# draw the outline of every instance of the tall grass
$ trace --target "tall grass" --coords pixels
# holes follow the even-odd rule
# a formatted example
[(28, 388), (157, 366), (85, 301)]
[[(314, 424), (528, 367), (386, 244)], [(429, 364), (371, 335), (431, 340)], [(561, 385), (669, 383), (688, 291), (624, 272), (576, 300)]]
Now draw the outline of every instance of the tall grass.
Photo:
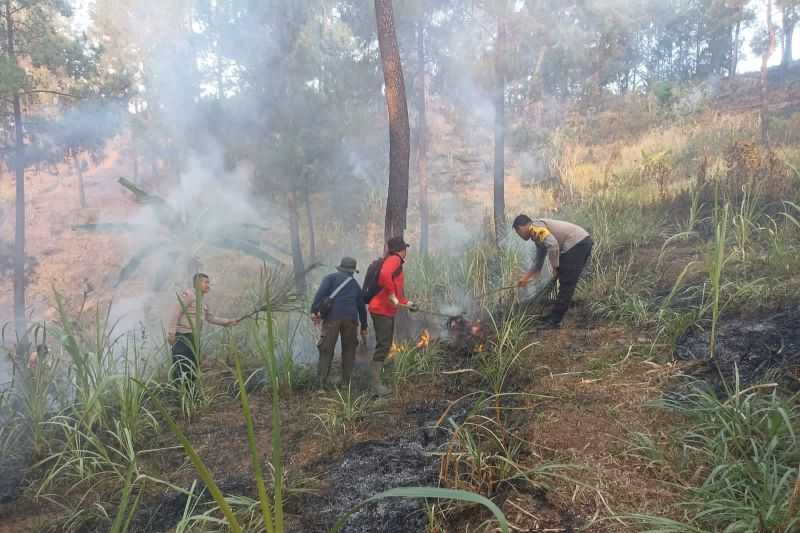
[(709, 279), (711, 286), (711, 311), (712, 315), (711, 330), (709, 340), (709, 357), (713, 360), (716, 353), (716, 340), (721, 307), (720, 303), (723, 281), (723, 274), (728, 258), (726, 255), (726, 236), (728, 224), (729, 206), (726, 204), (722, 211), (721, 217), (717, 221), (715, 231), (715, 236), (709, 273)]
[(674, 396), (663, 403), (666, 408), (684, 416), (688, 422), (681, 437), (684, 460), (690, 472), (701, 473), (704, 479), (700, 485), (688, 490), (688, 498), (682, 505), (687, 511), (687, 521), (681, 522), (640, 515), (635, 517), (641, 524), (655, 528), (648, 531), (749, 531), (761, 533), (789, 533), (800, 529), (797, 488), (800, 459), (800, 444), (797, 439), (800, 428), (800, 411), (797, 397), (781, 398), (773, 384), (759, 385), (744, 389), (739, 386), (738, 376), (731, 395), (726, 400), (699, 388), (683, 396)]
[(512, 310), (503, 321), (498, 321), (494, 316), (490, 315), (494, 335), (487, 349), (479, 355), (478, 364), (478, 371), (482, 377), (496, 401), (495, 411), (497, 424), (502, 426), (501, 417), (501, 403), (508, 379), (517, 366), (521, 356), (536, 343), (528, 341), (533, 319), (519, 310)]

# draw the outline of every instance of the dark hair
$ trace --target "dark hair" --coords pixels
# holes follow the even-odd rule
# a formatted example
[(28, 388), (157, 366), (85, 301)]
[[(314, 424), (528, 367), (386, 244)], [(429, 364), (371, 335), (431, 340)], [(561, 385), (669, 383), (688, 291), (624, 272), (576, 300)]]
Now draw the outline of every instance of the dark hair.
[(197, 284), (199, 280), (204, 279), (210, 279), (208, 275), (204, 273), (195, 273), (193, 277), (193, 284)]
[(512, 226), (514, 230), (522, 226), (528, 225), (528, 224), (532, 223), (532, 219), (528, 216), (524, 214), (519, 214), (514, 220)]
[(397, 253), (402, 251), (408, 248), (410, 246), (404, 241), (403, 237), (398, 236), (390, 238), (387, 242), (387, 251), (390, 253)]

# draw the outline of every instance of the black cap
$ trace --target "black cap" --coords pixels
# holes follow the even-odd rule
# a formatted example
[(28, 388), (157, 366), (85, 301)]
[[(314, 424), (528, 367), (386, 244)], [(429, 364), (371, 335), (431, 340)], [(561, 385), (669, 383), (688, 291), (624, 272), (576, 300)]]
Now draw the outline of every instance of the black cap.
[(393, 237), (388, 240), (387, 244), (387, 248), (390, 253), (395, 253), (404, 250), (410, 246), (404, 241), (403, 237)]
[(357, 262), (355, 258), (349, 257), (343, 257), (337, 269), (342, 272), (354, 273), (358, 273), (357, 266)]

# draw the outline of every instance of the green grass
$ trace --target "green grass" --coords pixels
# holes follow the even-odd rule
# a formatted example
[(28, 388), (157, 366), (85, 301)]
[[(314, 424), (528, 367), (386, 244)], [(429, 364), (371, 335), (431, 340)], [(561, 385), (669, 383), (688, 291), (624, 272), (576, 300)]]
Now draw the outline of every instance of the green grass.
[(800, 518), (797, 514), (798, 465), (800, 458), (798, 435), (800, 428), (800, 410), (797, 397), (783, 398), (775, 390), (775, 385), (755, 386), (742, 390), (737, 382), (732, 385), (732, 395), (725, 400), (700, 389), (664, 402), (666, 408), (685, 417), (686, 423), (679, 440), (687, 474), (700, 471), (704, 480), (697, 486), (688, 489), (686, 499), (682, 504), (688, 518), (683, 522), (638, 515), (634, 518), (652, 531), (735, 531), (789, 533), (800, 527)]
[(346, 388), (336, 389), (333, 397), (322, 398), (323, 406), (320, 412), (312, 414), (318, 424), (317, 434), (324, 440), (330, 449), (339, 449), (350, 444), (361, 426), (369, 416), (376, 414), (373, 407), (373, 401), (369, 394), (354, 395), (351, 386)]

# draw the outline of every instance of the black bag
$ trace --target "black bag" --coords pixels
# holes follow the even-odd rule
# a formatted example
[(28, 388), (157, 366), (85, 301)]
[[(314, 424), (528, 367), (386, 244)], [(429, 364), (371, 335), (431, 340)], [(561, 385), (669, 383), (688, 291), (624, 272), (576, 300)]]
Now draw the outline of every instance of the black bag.
[(328, 296), (323, 299), (320, 304), (318, 312), (321, 318), (326, 319), (332, 310), (335, 298), (338, 294), (349, 282), (354, 281), (354, 277), (349, 277), (344, 281)]
[(380, 273), (384, 263), (385, 257), (373, 261), (366, 270), (365, 276), (362, 288), (362, 292), (365, 304), (369, 304), (372, 299), (380, 292), (381, 288), (379, 282)]

